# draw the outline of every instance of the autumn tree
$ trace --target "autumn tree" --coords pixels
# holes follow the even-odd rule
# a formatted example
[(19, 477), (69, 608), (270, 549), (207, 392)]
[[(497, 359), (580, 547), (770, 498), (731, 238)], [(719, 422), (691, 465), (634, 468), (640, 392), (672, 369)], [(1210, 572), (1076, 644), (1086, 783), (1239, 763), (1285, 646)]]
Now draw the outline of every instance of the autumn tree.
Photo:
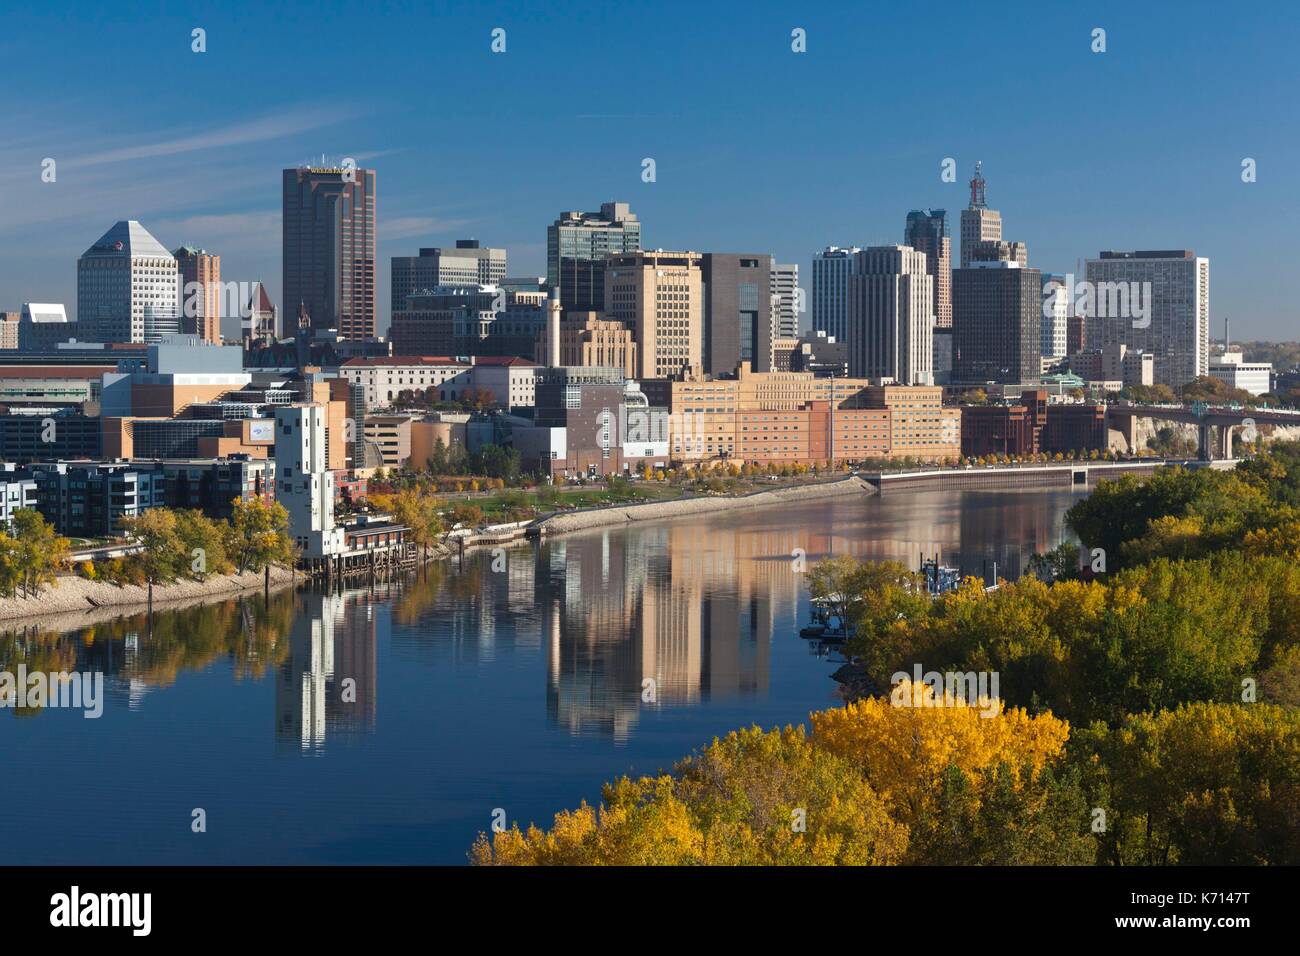
[(152, 508), (133, 516), (127, 516), (121, 519), (122, 530), (140, 545), (140, 551), (131, 558), (143, 574), (148, 588), (148, 600), (152, 603), (154, 585), (174, 580), (189, 568), (188, 556), (178, 531), (176, 514), (169, 508)]
[(68, 539), (57, 534), (54, 529), (39, 512), (33, 509), (22, 508), (15, 510), (11, 518), (12, 540), (10, 551), (11, 559), (16, 566), (17, 578), (25, 595), (38, 594), (45, 584), (53, 582), (56, 573), (63, 567), (70, 550)]
[(268, 565), (291, 565), (296, 559), (294, 546), (288, 534), (289, 520), (287, 510), (278, 502), (267, 502), (260, 498), (236, 499), (232, 502), (233, 511), (226, 537), (226, 551), (238, 571), (259, 570)]

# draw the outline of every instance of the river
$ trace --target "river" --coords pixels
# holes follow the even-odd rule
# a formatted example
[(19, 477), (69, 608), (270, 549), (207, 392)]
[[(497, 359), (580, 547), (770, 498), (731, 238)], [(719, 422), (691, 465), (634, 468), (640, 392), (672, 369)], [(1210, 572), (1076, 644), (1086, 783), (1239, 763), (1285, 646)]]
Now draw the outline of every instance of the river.
[(880, 498), (839, 498), (570, 535), (429, 567), (412, 581), (337, 594), (298, 592), (129, 617), (67, 633), (0, 626), (0, 670), (103, 671), (106, 683), (102, 717), (89, 719), (72, 709), (0, 710), (0, 754), (6, 767), (0, 845), (10, 864), (464, 863), (472, 839), (499, 817), (548, 825), (556, 810), (598, 800), (603, 780), (654, 772), (732, 728), (802, 723), (809, 711), (836, 705), (833, 662), (796, 635), (809, 612), (797, 565), (831, 553), (900, 560), (915, 567), (923, 551), (976, 575), (1019, 576), (1029, 556), (1063, 540), (1063, 512), (1082, 492), (1066, 490), (908, 492)]

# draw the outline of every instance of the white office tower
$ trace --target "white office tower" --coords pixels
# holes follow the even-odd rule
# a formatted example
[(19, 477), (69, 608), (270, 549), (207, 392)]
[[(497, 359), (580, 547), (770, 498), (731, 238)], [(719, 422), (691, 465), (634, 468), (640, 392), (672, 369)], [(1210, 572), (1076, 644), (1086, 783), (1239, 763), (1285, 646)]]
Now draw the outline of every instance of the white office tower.
[(1131, 350), (1153, 353), (1155, 383), (1177, 388), (1210, 373), (1209, 338), (1209, 258), (1196, 256), (1192, 250), (1104, 251), (1086, 263), (1087, 295), (1078, 306), (1079, 313), (1085, 315), (1089, 348), (1121, 343)]
[(933, 278), (928, 272), (926, 255), (907, 245), (871, 247), (855, 254), (848, 289), (848, 356), (850, 377), (888, 380), (901, 385), (933, 385), (933, 332), (935, 321), (933, 305)]
[(771, 339), (783, 338), (788, 339), (799, 338), (799, 307), (798, 264), (773, 264), (770, 273), (771, 315)]
[(1048, 359), (1057, 360), (1065, 357), (1067, 353), (1067, 329), (1071, 298), (1071, 291), (1069, 285), (1071, 278), (1065, 275), (1044, 273), (1042, 277), (1043, 287), (1043, 303), (1041, 337), (1041, 356)]
[(156, 344), (162, 337), (179, 331), (180, 301), (179, 269), (175, 257), (136, 220), (118, 222), (78, 259), (77, 320), (82, 337), (101, 342)]
[(327, 559), (344, 551), (344, 532), (334, 522), (334, 474), (329, 470), (326, 452), (326, 407), (318, 404), (298, 404), (275, 409), (276, 500), (288, 511), (290, 526), (289, 532), (305, 561)]

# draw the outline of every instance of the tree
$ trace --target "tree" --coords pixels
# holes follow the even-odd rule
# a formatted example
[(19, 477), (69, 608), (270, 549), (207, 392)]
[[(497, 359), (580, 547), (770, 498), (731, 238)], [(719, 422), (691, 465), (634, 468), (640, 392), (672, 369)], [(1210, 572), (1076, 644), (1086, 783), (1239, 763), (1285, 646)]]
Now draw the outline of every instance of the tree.
[(585, 805), (556, 815), (551, 831), (513, 827), (489, 838), (481, 833), (470, 855), (474, 863), (501, 865), (738, 865), (887, 864), (901, 862), (907, 846), (907, 829), (888, 818), (881, 801), (852, 766), (815, 746), (801, 727), (763, 732), (757, 728), (734, 732), (679, 763), (672, 774), (606, 784), (600, 809)]
[(443, 531), (443, 523), (439, 512), (440, 506), (436, 499), (415, 489), (405, 489), (394, 496), (388, 496), (384, 501), (384, 506), (392, 512), (395, 520), (408, 527), (408, 540), (423, 549), (423, 557), (427, 560), (429, 546), (437, 542)]
[(19, 557), (20, 549), (19, 543), (0, 527), (0, 596), (13, 596), (23, 578)]
[(828, 617), (839, 622), (840, 627), (847, 628), (849, 621), (849, 610), (855, 598), (856, 576), (860, 569), (859, 561), (850, 556), (844, 555), (824, 559), (816, 563), (807, 573), (807, 584), (813, 601), (825, 608)]
[(148, 600), (152, 604), (154, 584), (174, 581), (188, 568), (187, 553), (183, 542), (178, 532), (176, 514), (169, 508), (151, 508), (137, 515), (124, 517), (121, 521), (122, 530), (141, 545), (141, 550), (131, 558), (142, 572), (148, 587)]
[(291, 565), (295, 559), (295, 550), (288, 533), (289, 525), (288, 513), (280, 502), (268, 502), (256, 497), (248, 499), (235, 499), (232, 503), (233, 509), (226, 540), (226, 549), (238, 572), (261, 569), (268, 565)]
[(1201, 702), (1159, 712), (1129, 715), (1117, 728), (1094, 724), (1076, 740), (1080, 765), (1090, 768), (1089, 783), (1095, 803), (1107, 811), (1107, 829), (1100, 835), (1102, 860), (1119, 865), (1203, 864), (1232, 865), (1294, 865), (1300, 862), (1300, 831), (1294, 823), (1300, 816), (1300, 711), (1268, 704), (1214, 703)]
[(226, 526), (221, 522), (211, 519), (198, 510), (185, 509), (175, 512), (177, 534), (181, 542), (185, 565), (184, 574), (200, 581), (210, 574), (224, 574), (232, 568), (226, 552)]
[(11, 521), (13, 539), (16, 544), (12, 551), (13, 560), (17, 563), (18, 575), (25, 596), (37, 595), (44, 585), (53, 581), (56, 573), (63, 565), (70, 550), (68, 539), (57, 535), (54, 529), (39, 512), (32, 509), (23, 508), (14, 511)]

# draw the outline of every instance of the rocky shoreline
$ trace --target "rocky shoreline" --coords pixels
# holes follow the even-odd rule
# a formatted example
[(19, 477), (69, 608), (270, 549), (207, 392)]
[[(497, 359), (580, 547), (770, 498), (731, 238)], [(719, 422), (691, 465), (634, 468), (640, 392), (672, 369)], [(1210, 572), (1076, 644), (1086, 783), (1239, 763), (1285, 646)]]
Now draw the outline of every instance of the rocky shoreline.
[[(82, 626), (93, 618), (101, 620), (138, 611), (148, 606), (148, 587), (134, 585), (120, 585), (68, 575), (59, 578), (39, 594), (29, 597), (12, 597), (0, 599), (0, 623), (29, 622), (52, 627), (54, 617), (69, 618), (68, 627)], [(213, 575), (202, 581), (179, 581), (154, 587), (153, 606), (172, 608), (179, 606), (221, 600), (262, 589), (266, 581), (261, 571), (226, 575)], [(271, 568), (270, 587), (274, 592), (292, 586), (296, 576), (289, 568)]]

